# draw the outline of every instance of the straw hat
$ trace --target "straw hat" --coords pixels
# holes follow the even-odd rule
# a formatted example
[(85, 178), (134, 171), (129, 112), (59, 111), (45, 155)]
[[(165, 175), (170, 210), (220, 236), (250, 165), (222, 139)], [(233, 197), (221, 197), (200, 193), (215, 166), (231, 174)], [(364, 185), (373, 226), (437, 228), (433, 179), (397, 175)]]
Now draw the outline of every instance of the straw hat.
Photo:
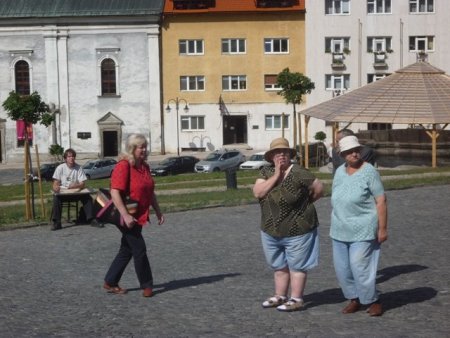
[(341, 153), (351, 149), (359, 148), (362, 147), (358, 140), (356, 136), (350, 135), (352, 136), (347, 136), (342, 138), (339, 142), (339, 149)]
[(292, 148), (290, 148), (288, 140), (284, 138), (277, 138), (272, 141), (270, 145), (270, 149), (265, 153), (264, 157), (268, 162), (272, 161), (272, 156), (274, 151), (280, 149), (286, 149), (290, 151), (290, 155), (293, 159), (296, 155), (296, 151)]

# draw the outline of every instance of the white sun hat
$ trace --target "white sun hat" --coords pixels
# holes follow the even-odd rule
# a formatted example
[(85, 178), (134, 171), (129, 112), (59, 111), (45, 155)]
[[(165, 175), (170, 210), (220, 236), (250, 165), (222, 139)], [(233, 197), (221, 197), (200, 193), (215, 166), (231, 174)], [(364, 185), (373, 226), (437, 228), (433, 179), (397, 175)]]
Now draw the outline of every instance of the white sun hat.
[(341, 153), (352, 149), (359, 148), (361, 147), (361, 144), (359, 142), (357, 137), (352, 135), (351, 136), (347, 136), (342, 138), (339, 142), (339, 149)]

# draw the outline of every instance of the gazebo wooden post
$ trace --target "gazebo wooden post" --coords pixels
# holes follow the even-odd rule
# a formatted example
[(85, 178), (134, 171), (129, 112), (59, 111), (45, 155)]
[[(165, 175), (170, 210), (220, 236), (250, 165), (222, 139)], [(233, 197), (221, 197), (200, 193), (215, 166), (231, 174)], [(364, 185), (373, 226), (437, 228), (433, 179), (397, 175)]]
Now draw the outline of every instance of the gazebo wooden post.
[(432, 168), (436, 168), (437, 166), (437, 139), (440, 135), (437, 131), (437, 129), (436, 124), (433, 124), (433, 127), (431, 131), (426, 131), (427, 134), (431, 137), (432, 147)]
[(308, 132), (308, 127), (310, 119), (310, 116), (306, 116), (305, 114), (305, 158), (305, 168), (309, 168), (309, 149)]
[(338, 122), (334, 122), (336, 123), (333, 123), (332, 130), (332, 147), (335, 147), (336, 145), (336, 138), (339, 126)]

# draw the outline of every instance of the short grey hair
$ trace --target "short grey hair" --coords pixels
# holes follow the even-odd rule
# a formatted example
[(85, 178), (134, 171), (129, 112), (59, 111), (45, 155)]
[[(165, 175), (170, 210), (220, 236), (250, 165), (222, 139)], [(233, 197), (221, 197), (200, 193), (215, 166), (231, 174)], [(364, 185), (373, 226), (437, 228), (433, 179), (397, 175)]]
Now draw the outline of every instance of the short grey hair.
[(344, 129), (339, 130), (337, 134), (343, 135), (341, 136), (343, 137), (349, 136), (353, 136), (355, 135), (353, 131), (349, 129), (346, 128)]

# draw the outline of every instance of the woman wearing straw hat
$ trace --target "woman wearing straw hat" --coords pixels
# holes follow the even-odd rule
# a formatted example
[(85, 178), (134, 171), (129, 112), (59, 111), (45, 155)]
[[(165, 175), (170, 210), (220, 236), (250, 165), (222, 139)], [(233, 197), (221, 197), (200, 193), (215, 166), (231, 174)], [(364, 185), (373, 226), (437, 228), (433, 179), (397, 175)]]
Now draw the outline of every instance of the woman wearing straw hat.
[[(296, 156), (295, 150), (290, 147), (288, 141), (283, 138), (277, 138), (271, 142), (269, 151), (265, 152), (265, 159), (273, 164), (261, 169), (260, 176), (256, 181), (253, 190), (254, 196), (259, 199), (261, 210), (261, 234), (263, 250), (268, 263), (274, 271), (275, 294), (262, 303), (263, 308), (276, 308), (280, 311), (293, 311), (300, 310), (303, 306), (303, 295), (306, 283), (307, 271), (318, 265), (319, 245), (317, 231), (318, 219), (313, 202), (322, 197), (323, 185), (313, 174), (296, 164), (292, 164), (290, 159)], [(286, 297), (290, 287), (290, 298)]]
[(356, 136), (345, 136), (339, 142), (340, 154), (346, 162), (337, 169), (333, 180), (331, 201), (332, 207), (330, 235), (332, 239), (334, 265), (338, 281), (345, 297), (350, 300), (349, 304), (341, 311), (346, 314), (353, 313), (359, 310), (362, 304), (368, 305), (367, 313), (371, 316), (382, 316), (382, 308), (376, 288), (376, 276), (381, 243), (387, 240), (387, 208), (384, 188), (377, 170), (370, 164), (364, 161), (361, 156), (361, 147)]

